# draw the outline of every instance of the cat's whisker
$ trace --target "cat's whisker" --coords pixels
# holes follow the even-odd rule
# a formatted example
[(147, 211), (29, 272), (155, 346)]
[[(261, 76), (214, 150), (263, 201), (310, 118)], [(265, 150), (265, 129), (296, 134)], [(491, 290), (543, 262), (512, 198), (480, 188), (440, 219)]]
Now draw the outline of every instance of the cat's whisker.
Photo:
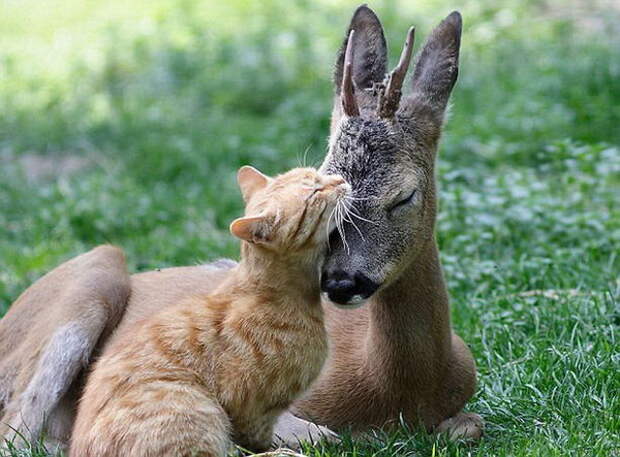
[(307, 167), (307, 156), (309, 151), (312, 145), (308, 145), (305, 149), (303, 153), (300, 154), (299, 151), (296, 155), (297, 163), (298, 168), (303, 168)]
[(344, 207), (345, 215), (345, 220), (351, 224), (358, 233), (363, 242), (365, 242), (365, 239), (361, 231), (350, 216), (354, 214), (350, 211), (350, 210), (345, 203)]
[(335, 221), (336, 227), (341, 238), (342, 240), (343, 238), (343, 232), (339, 218), (339, 208), (338, 204), (337, 204), (334, 209), (335, 213)]
[(363, 242), (364, 241), (365, 243), (365, 238), (362, 232), (357, 225), (353, 219), (353, 217), (357, 217), (359, 220), (359, 216), (356, 214), (355, 210), (356, 209), (352, 206), (348, 208), (349, 210), (348, 214), (351, 223), (354, 227), (360, 236)]
[(377, 225), (379, 223), (376, 221), (374, 221), (366, 218), (360, 215), (354, 207), (352, 208), (351, 209), (351, 215), (359, 220), (369, 223), (373, 225)]
[(356, 218), (362, 221), (375, 225), (379, 224), (378, 223), (377, 221), (374, 221), (367, 219), (352, 211), (351, 210), (351, 215)]
[(350, 195), (346, 195), (344, 198), (347, 200), (358, 201), (365, 201), (374, 199), (374, 197), (355, 197)]
[(311, 147), (311, 145), (308, 145), (305, 150), (303, 156), (303, 158), (302, 167), (306, 167), (307, 161), (307, 156), (309, 151)]
[(336, 206), (336, 221), (337, 227), (347, 253), (348, 255), (350, 252), (349, 246), (346, 238), (345, 231), (343, 225), (343, 218), (342, 213), (341, 202), (340, 200)]
[(362, 241), (365, 242), (365, 239), (362, 233), (356, 224), (350, 219), (348, 221), (354, 228), (358, 233)]
[(350, 250), (349, 245), (346, 239), (346, 232), (344, 226), (345, 219), (342, 206), (339, 208), (341, 224), (343, 235), (343, 242), (345, 246), (347, 254), (349, 254)]
[(362, 241), (365, 242), (365, 238), (363, 234), (358, 226), (354, 221), (353, 219), (349, 219), (348, 221), (358, 234)]
[(331, 220), (334, 215), (336, 209), (335, 205), (328, 218), (326, 226), (326, 233), (327, 243), (328, 249), (331, 249), (330, 242), (330, 226)]
[(361, 216), (357, 211), (353, 203), (352, 202), (348, 208), (351, 215), (356, 218), (363, 221), (371, 224), (376, 225), (378, 222), (367, 219)]

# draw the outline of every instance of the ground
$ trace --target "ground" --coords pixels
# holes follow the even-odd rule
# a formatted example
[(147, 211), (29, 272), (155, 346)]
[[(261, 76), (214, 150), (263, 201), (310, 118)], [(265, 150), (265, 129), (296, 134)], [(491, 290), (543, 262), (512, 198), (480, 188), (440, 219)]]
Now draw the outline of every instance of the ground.
[[(620, 451), (619, 307), (620, 281), (620, 52), (618, 11), (577, 1), (433, 2), (378, 2), (371, 4), (383, 19), (394, 61), (409, 24), (417, 25), (418, 46), (434, 24), (456, 7), (464, 16), (461, 70), (439, 154), (440, 209), (437, 230), (443, 264), (452, 299), (453, 326), (473, 350), (479, 371), (479, 389), (466, 409), (482, 414), (488, 426), (480, 444), (450, 444), (405, 427), (368, 444), (346, 438), (341, 445), (306, 447), (305, 453), (314, 456), (513, 456), (618, 455)], [(250, 163), (272, 174), (302, 163), (319, 163), (326, 147), (331, 97), (331, 64), (355, 2), (262, 2), (138, 1), (52, 0), (44, 3), (26, 0), (1, 4), (0, 11), (0, 316), (23, 289), (58, 263), (101, 243), (114, 243), (126, 250), (132, 271), (203, 262), (222, 256), (237, 256), (238, 246), (226, 230), (230, 221), (242, 213), (234, 178), (237, 167)]]

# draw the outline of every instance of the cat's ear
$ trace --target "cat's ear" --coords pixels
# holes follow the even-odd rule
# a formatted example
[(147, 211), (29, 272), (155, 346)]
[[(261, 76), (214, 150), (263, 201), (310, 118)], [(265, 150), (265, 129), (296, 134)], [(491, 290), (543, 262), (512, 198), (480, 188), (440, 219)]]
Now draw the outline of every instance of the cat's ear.
[(244, 201), (247, 203), (251, 197), (256, 191), (265, 187), (269, 183), (270, 178), (251, 166), (246, 165), (240, 168), (237, 174), (237, 179)]
[(268, 243), (271, 239), (271, 226), (268, 224), (266, 216), (252, 216), (239, 218), (233, 221), (230, 226), (230, 231), (233, 235), (242, 240), (257, 244), (263, 244)]

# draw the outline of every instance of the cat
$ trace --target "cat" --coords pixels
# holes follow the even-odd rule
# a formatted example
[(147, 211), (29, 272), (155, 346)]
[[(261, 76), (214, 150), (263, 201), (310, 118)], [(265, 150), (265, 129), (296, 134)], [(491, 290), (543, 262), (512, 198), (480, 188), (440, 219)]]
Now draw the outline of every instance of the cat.
[(322, 175), (312, 168), (297, 168), (273, 179), (246, 165), (238, 171), (238, 181), (246, 206), (245, 216), (232, 222), (230, 232), (241, 240), (241, 260), (226, 279), (212, 294), (195, 296), (136, 324), (132, 341), (113, 341), (106, 347), (88, 379), (79, 406), (70, 446), (70, 457), (214, 457), (225, 456), (235, 444), (252, 451), (264, 451), (270, 447), (275, 420), (318, 376), (327, 354), (327, 340), (319, 289), (319, 264), (326, 248), (332, 213), (347, 197), (350, 187), (340, 176)]

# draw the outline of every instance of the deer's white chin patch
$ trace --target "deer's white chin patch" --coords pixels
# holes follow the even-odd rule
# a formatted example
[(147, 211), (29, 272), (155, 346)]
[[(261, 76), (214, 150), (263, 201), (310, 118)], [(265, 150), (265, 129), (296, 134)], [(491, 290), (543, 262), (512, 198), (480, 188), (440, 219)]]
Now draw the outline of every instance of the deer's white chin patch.
[(368, 301), (361, 295), (354, 295), (346, 304), (342, 304), (331, 301), (326, 293), (322, 293), (323, 298), (339, 308), (348, 310), (360, 308), (362, 306)]

